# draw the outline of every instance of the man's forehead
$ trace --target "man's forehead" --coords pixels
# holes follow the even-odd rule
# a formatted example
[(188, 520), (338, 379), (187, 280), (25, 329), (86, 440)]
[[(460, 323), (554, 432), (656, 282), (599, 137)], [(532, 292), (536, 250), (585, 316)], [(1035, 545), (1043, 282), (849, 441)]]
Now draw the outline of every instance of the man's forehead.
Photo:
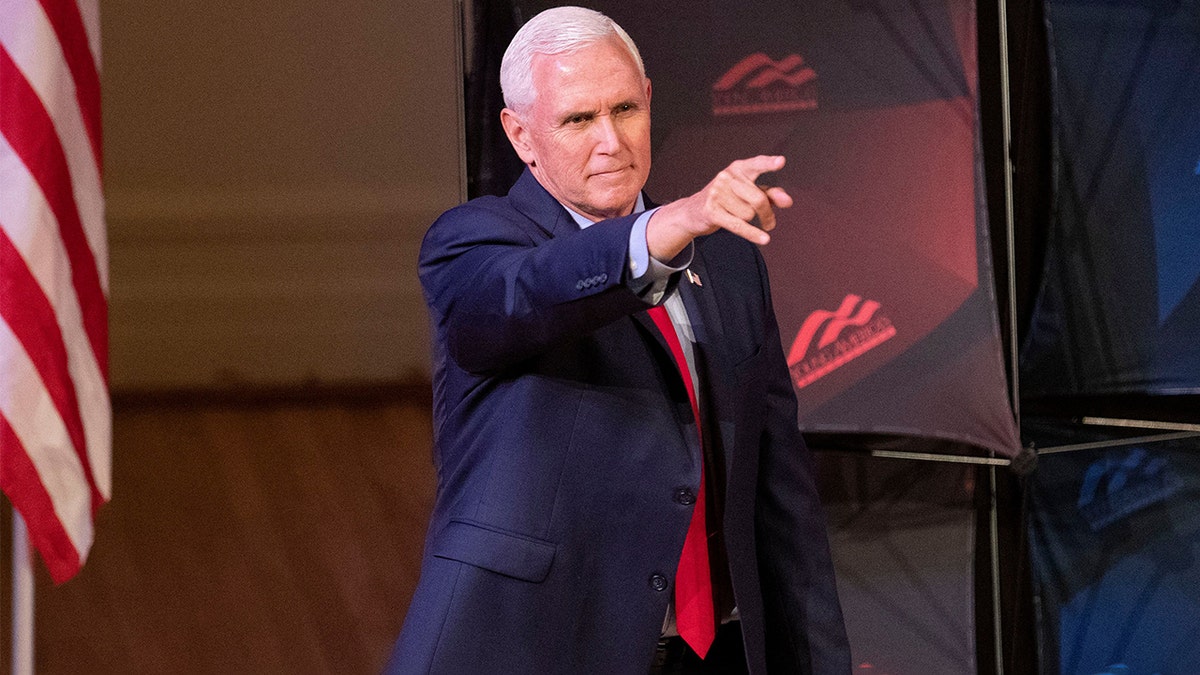
[[(618, 98), (639, 98), (643, 92), (644, 81), (632, 57), (619, 39), (614, 37), (615, 45), (601, 41), (590, 43), (580, 49), (552, 54), (535, 54), (532, 65), (533, 76), (537, 95), (535, 102), (549, 103), (553, 107), (569, 104), (567, 99), (583, 98), (598, 102), (599, 97), (614, 96)], [(613, 51), (598, 51), (594, 47), (607, 47)]]

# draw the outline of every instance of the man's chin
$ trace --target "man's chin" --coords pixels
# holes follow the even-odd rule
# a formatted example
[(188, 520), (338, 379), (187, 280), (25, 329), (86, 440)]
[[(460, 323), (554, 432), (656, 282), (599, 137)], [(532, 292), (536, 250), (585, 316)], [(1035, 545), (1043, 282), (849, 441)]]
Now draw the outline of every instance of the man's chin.
[(597, 213), (611, 214), (605, 217), (616, 217), (629, 214), (636, 205), (637, 199), (641, 186), (634, 186), (630, 184), (620, 186), (619, 189), (606, 190), (600, 198), (594, 200), (593, 205)]
[(635, 196), (627, 199), (607, 201), (594, 207), (593, 212), (605, 218), (612, 218), (619, 217), (631, 214), (636, 205), (636, 193)]

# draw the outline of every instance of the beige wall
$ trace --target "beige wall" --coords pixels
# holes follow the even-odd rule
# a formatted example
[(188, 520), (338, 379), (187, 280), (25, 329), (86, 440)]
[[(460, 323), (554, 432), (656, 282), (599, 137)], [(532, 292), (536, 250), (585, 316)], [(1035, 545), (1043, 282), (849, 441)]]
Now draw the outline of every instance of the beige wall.
[(375, 0), (222, 2), (102, 0), (105, 172), (110, 240), (112, 385), (117, 390), (406, 380), (428, 375), (428, 325), (417, 282), (415, 258), (422, 233), (436, 215), (462, 199), (457, 10), (452, 0), (422, 3)]

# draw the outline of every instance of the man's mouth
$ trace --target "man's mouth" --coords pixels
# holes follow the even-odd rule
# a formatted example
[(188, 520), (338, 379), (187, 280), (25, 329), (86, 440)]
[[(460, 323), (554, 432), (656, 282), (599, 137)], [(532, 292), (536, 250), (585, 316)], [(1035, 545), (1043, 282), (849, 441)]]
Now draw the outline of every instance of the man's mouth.
[(632, 167), (627, 166), (601, 171), (594, 172), (592, 177), (608, 177), (617, 175), (631, 168)]

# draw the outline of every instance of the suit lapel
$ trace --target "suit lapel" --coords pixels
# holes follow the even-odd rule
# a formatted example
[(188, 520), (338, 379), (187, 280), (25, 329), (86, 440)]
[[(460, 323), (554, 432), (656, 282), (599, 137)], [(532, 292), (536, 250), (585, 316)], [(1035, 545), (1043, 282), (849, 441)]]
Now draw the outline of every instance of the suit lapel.
[[(704, 256), (703, 238), (697, 241), (692, 263), (689, 267), (693, 277), (683, 279), (680, 284), (680, 292), (696, 337), (696, 368), (703, 394), (701, 400), (702, 414), (705, 419), (705, 432), (710, 439), (719, 434), (724, 448), (732, 450), (733, 419), (731, 415), (735, 409), (731, 396), (732, 370), (724, 349), (726, 330), (720, 312), (720, 304), (717, 299), (722, 280), (710, 274)], [(726, 472), (713, 478), (723, 481), (731, 465), (732, 453), (727, 451), (721, 453)]]
[[(715, 365), (719, 372), (720, 354), (719, 346), (725, 332), (720, 320), (719, 310), (711, 289), (702, 284), (707, 284), (708, 272), (699, 244), (694, 249), (693, 259), (687, 270), (693, 274), (691, 278), (685, 273), (676, 288), (684, 305), (696, 341), (695, 350), (697, 354), (697, 377), (703, 382), (706, 389), (711, 389), (715, 379), (720, 378), (720, 373), (713, 370)], [(668, 360), (672, 360), (670, 350), (663, 337), (647, 313), (639, 312), (632, 316), (653, 338)], [(699, 282), (693, 281), (696, 276)]]
[(665, 355), (666, 359), (673, 364), (673, 357), (664, 337), (657, 327), (647, 311), (640, 311), (632, 315), (632, 317), (656, 343), (660, 351), (661, 355)]
[(694, 249), (693, 260), (679, 285), (679, 291), (691, 324), (697, 343), (701, 345), (719, 344), (723, 333), (717, 307), (712, 298), (712, 290), (703, 286), (710, 277), (700, 245), (698, 241)]
[(553, 196), (544, 189), (527, 167), (509, 192), (508, 197), (515, 208), (530, 220), (549, 237), (555, 237), (567, 232), (578, 232), (579, 228), (571, 216)]

